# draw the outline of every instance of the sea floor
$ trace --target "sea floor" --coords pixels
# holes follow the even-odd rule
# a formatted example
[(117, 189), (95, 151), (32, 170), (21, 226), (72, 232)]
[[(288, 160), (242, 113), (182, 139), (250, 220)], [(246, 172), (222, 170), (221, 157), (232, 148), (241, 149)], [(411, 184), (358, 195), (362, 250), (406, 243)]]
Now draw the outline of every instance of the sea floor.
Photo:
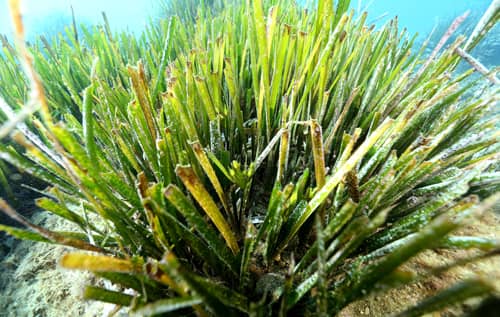
[[(12, 238), (8, 238), (1, 241), (5, 249), (10, 250), (0, 262), (0, 317), (28, 317), (95, 316), (105, 316), (114, 309), (113, 305), (96, 302), (86, 302), (80, 297), (84, 286), (92, 281), (93, 277), (90, 273), (66, 270), (58, 266), (58, 261), (64, 253), (69, 252), (70, 248), (48, 244), (25, 241), (17, 241)], [(32, 221), (47, 228), (62, 230), (69, 230), (67, 222), (54, 216), (39, 212), (32, 215)]]
[[(439, 276), (425, 280), (380, 294), (374, 294), (362, 300), (351, 303), (341, 312), (340, 317), (374, 316), (389, 316), (419, 302), (425, 298), (434, 295), (440, 290), (468, 277), (479, 276), (495, 283), (496, 289), (500, 291), (500, 256), (496, 256), (447, 271)], [(404, 266), (404, 269), (419, 272), (451, 263), (458, 259), (465, 258), (477, 253), (477, 250), (450, 250), (438, 249), (423, 252), (414, 258)], [(494, 212), (488, 212), (480, 219), (474, 221), (453, 234), (455, 235), (476, 236), (500, 239), (500, 215)], [(471, 299), (463, 304), (440, 311), (426, 317), (448, 317), (461, 316), (479, 304), (480, 299)]]
[[(64, 270), (58, 266), (58, 259), (71, 249), (63, 247), (26, 241), (19, 242), (8, 238), (1, 241), (5, 248), (10, 249), (2, 260), (0, 256), (0, 317), (21, 317), (26, 316), (49, 317), (72, 316), (106, 316), (115, 310), (115, 306), (96, 302), (84, 301), (81, 297), (82, 290), (85, 285), (95, 281), (90, 273)], [(360, 316), (388, 316), (433, 294), (439, 289), (460, 279), (477, 273), (500, 284), (500, 256), (447, 272), (438, 278), (430, 279), (382, 294), (377, 294), (351, 304), (340, 313), (341, 317)], [(471, 253), (467, 251), (436, 250), (424, 252), (411, 261), (405, 268), (419, 271), (448, 263), (454, 259), (466, 256)], [(493, 213), (489, 213), (462, 230), (462, 234), (494, 237), (500, 237), (500, 217)], [(32, 216), (32, 221), (51, 229), (68, 230), (68, 225), (62, 220), (39, 211)], [(431, 316), (458, 316), (478, 302), (472, 301), (462, 305)], [(125, 314), (119, 312), (118, 316)]]

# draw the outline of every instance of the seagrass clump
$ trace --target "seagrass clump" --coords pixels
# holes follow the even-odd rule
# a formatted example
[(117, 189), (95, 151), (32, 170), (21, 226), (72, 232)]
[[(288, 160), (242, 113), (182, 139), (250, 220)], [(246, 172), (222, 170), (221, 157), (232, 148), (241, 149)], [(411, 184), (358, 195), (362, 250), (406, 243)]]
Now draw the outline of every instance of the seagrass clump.
[[(497, 202), (498, 176), (494, 163), (498, 158), (498, 136), (490, 110), (498, 100), (498, 86), (489, 82), (488, 76), (472, 77), (474, 65), (461, 74), (454, 71), (466, 52), (476, 45), (485, 32), (447, 44), (447, 40), (466, 16), (458, 17), (429, 56), (423, 57), (424, 48), (412, 48), (415, 39), (399, 28), (395, 19), (378, 29), (366, 24), (367, 14), (348, 12), (349, 1), (320, 1), (308, 11), (291, 0), (225, 0), (199, 4), (180, 17), (175, 6), (168, 7), (169, 18), (151, 25), (139, 39), (126, 34), (112, 34), (107, 26), (76, 32), (76, 28), (51, 43), (45, 40), (27, 48), (19, 42), (19, 56), (6, 41), (0, 64), (2, 103), (0, 113), (14, 145), (0, 144), (0, 158), (48, 183), (37, 206), (80, 226), (78, 232), (56, 232), (32, 225), (2, 201), (1, 208), (27, 228), (0, 227), (4, 231), (21, 238), (66, 245), (89, 252), (69, 253), (60, 261), (63, 267), (90, 271), (122, 288), (112, 290), (88, 285), (85, 297), (126, 306), (136, 315), (209, 316), (333, 316), (350, 303), (373, 292), (418, 281), (464, 263), (500, 253), (500, 243), (493, 239), (452, 235), (456, 229), (484, 212)], [(411, 316), (441, 308), (448, 304), (498, 291), (493, 284), (479, 277), (464, 281), (401, 314)], [(400, 267), (415, 255), (432, 248), (477, 248), (480, 255), (418, 274)], [(27, 105), (40, 112), (27, 112), (12, 131), (8, 124)], [(497, 13), (488, 15), (485, 31), (499, 18)]]

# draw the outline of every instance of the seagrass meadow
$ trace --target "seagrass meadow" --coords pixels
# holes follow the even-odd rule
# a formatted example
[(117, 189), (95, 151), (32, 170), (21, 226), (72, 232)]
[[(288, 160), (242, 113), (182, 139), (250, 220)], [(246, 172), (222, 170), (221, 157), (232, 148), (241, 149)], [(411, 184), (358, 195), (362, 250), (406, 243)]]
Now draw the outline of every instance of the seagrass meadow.
[[(83, 297), (126, 307), (131, 315), (200, 316), (334, 316), (351, 303), (369, 295), (415, 283), (463, 265), (500, 255), (499, 239), (456, 234), (459, 228), (490, 211), (499, 201), (499, 136), (496, 110), (499, 94), (497, 67), (488, 70), (469, 54), (500, 18), (500, 1), (494, 1), (472, 33), (449, 40), (468, 14), (460, 15), (430, 50), (412, 45), (416, 38), (401, 28), (395, 18), (379, 29), (367, 24), (367, 13), (349, 11), (350, 0), (313, 2), (306, 9), (291, 0), (191, 0), (166, 2), (164, 19), (151, 24), (141, 36), (111, 32), (108, 24), (78, 30), (75, 25), (56, 38), (24, 44), (17, 1), (10, 1), (18, 37), (16, 46), (4, 38), (0, 66), (0, 154), (2, 170), (18, 169), (47, 184), (36, 203), (40, 208), (75, 225), (75, 231), (53, 231), (32, 223), (2, 199), (0, 208), (20, 226), (0, 225), (0, 229), (15, 237), (75, 248), (59, 261), (63, 268), (89, 271), (116, 286), (88, 285)], [(494, 279), (479, 275), (462, 281), (396, 314), (400, 316), (419, 316), (475, 297), (499, 296), (500, 289)], [(475, 249), (475, 254), (419, 272), (406, 269), (404, 264), (425, 250)], [(8, 179), (0, 174), (0, 182), (8, 187)]]

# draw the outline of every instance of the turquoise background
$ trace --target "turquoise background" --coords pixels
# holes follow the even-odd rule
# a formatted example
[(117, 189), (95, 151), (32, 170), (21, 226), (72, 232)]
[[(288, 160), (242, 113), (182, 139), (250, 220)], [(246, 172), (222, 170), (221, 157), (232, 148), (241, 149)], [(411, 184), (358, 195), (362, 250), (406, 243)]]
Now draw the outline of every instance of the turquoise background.
[[(63, 25), (71, 22), (71, 13), (70, 6), (73, 6), (78, 23), (93, 24), (102, 22), (101, 12), (105, 11), (110, 21), (111, 27), (116, 30), (127, 29), (136, 33), (141, 32), (149, 17), (154, 16), (161, 1), (147, 0), (26, 0), (22, 1), (24, 9), (24, 18), (27, 31), (28, 39), (32, 39), (36, 34), (54, 33)], [(487, 8), (491, 0), (352, 0), (352, 8), (357, 9), (368, 8), (369, 16), (368, 22), (376, 20), (380, 24), (397, 15), (401, 25), (407, 27), (411, 33), (418, 32), (425, 35), (440, 21), (447, 21), (469, 9), (477, 16)], [(8, 12), (8, 0), (0, 0), (0, 33), (10, 35), (11, 33), (10, 18)], [(383, 19), (375, 19), (383, 14), (387, 14)], [(301, 2), (312, 2), (302, 0)]]

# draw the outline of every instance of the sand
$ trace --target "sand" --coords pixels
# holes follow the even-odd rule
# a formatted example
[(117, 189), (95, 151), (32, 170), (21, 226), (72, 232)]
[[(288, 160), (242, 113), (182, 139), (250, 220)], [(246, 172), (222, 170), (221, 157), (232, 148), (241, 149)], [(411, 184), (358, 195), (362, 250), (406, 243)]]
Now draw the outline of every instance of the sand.
[[(0, 317), (28, 317), (32, 316), (43, 317), (80, 316), (104, 316), (114, 307), (103, 303), (84, 301), (81, 296), (82, 288), (94, 280), (90, 273), (66, 270), (59, 267), (58, 262), (62, 255), (71, 249), (66, 247), (28, 241), (12, 241), (11, 237), (3, 244), (11, 245), (12, 249), (0, 263), (1, 274), (0, 281)], [(40, 212), (33, 215), (32, 221), (48, 228), (68, 229), (68, 225), (65, 221), (45, 213)]]
[[(449, 286), (460, 280), (470, 277), (480, 276), (495, 284), (495, 288), (500, 291), (500, 255), (492, 258), (471, 263), (463, 267), (458, 267), (445, 273), (438, 277), (431, 278), (417, 283), (394, 289), (382, 294), (374, 294), (365, 299), (354, 302), (344, 309), (340, 315), (342, 317), (369, 316), (377, 317), (388, 316), (401, 311), (408, 307), (416, 304), (425, 298), (435, 294), (440, 290)], [(439, 267), (452, 262), (457, 259), (477, 254), (478, 250), (449, 250), (440, 249), (425, 251), (413, 258), (404, 268), (418, 272), (422, 272), (434, 267)], [(458, 235), (479, 236), (500, 239), (500, 217), (492, 212), (485, 214), (482, 218), (475, 221), (454, 234)], [(471, 299), (465, 303), (428, 315), (435, 317), (440, 316), (444, 317), (461, 316), (478, 305), (480, 299)]]

